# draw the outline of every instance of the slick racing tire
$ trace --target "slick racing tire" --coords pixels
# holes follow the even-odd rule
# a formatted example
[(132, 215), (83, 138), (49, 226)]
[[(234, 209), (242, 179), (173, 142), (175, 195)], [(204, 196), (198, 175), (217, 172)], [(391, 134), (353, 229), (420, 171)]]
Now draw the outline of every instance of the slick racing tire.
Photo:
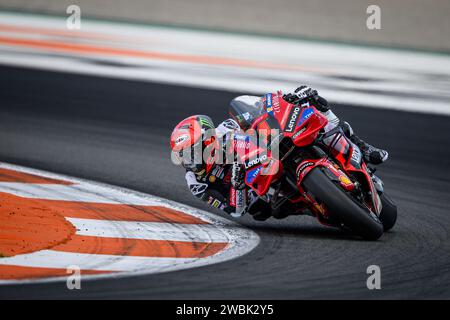
[(392, 229), (396, 222), (397, 218), (397, 207), (390, 197), (385, 193), (384, 193), (380, 195), (380, 197), (382, 204), (382, 210), (379, 217), (383, 225), (385, 231)]
[(381, 222), (376, 215), (372, 213), (347, 194), (324, 173), (321, 168), (316, 167), (304, 178), (303, 187), (308, 191), (313, 194), (315, 198), (326, 206), (330, 213), (334, 215), (342, 223), (345, 228), (349, 229), (354, 234), (367, 240), (376, 240), (382, 236), (384, 230)]

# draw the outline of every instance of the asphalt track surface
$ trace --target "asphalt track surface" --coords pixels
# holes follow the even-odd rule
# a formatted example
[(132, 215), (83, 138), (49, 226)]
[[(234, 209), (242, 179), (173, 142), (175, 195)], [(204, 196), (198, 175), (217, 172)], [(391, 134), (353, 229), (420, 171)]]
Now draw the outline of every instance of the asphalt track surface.
[[(373, 143), (389, 150), (391, 159), (377, 171), (385, 182), (387, 191), (400, 207), (397, 226), (375, 243), (353, 239), (339, 230), (323, 227), (310, 217), (291, 217), (280, 221), (271, 219), (265, 222), (257, 222), (248, 217), (241, 218), (241, 223), (257, 232), (261, 238), (261, 244), (249, 254), (228, 262), (182, 271), (153, 275), (83, 282), (81, 290), (67, 290), (64, 282), (7, 286), (0, 286), (0, 298), (105, 298), (212, 299), (387, 298), (450, 298), (450, 172), (450, 117), (338, 105), (334, 109), (339, 116), (349, 121), (360, 135)], [(188, 115), (199, 113), (210, 115), (216, 123), (226, 116), (228, 103), (237, 93), (147, 83), (6, 67), (0, 67), (0, 161), (8, 162), (113, 184), (164, 197), (204, 209), (209, 209), (191, 196), (185, 185), (183, 170), (171, 164), (169, 156), (169, 136), (174, 124)], [(382, 290), (368, 290), (366, 286), (366, 267), (377, 264), (381, 269)]]

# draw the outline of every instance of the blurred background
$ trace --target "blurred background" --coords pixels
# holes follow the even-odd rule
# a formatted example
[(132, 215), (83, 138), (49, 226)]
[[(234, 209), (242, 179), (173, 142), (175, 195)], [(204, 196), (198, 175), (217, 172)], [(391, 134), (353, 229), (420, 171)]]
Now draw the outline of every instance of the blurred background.
[[(450, 2), (446, 0), (432, 0), (428, 1), (414, 0), (339, 0), (335, 1), (319, 0), (282, 0), (278, 1), (264, 0), (153, 0), (149, 1), (143, 0), (124, 1), (118, 0), (80, 0), (76, 1), (66, 0), (1, 0), (0, 5), (2, 9), (61, 15), (69, 5), (75, 4), (80, 6), (85, 17), (161, 24), (178, 26), (206, 28), (218, 30), (234, 31), (340, 41), (442, 51), (450, 52), (450, 21), (448, 17), (450, 10)], [(374, 32), (366, 28), (367, 8), (371, 5), (377, 5), (381, 8), (382, 29)]]

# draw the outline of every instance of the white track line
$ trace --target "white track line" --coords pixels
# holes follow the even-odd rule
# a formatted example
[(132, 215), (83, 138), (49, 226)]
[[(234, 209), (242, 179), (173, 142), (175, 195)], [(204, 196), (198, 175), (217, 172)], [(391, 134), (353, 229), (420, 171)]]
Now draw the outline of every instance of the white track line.
[[(122, 79), (126, 79), (187, 86), (192, 87), (214, 89), (235, 92), (244, 92), (259, 95), (277, 90), (288, 92), (293, 90), (300, 84), (307, 84), (315, 88), (332, 103), (351, 104), (357, 106), (442, 115), (450, 116), (450, 101), (447, 90), (444, 94), (429, 91), (433, 88), (416, 89), (417, 93), (426, 92), (426, 97), (418, 98), (408, 92), (415, 90), (412, 86), (397, 95), (389, 93), (391, 82), (385, 80), (377, 80), (373, 85), (369, 83), (367, 92), (361, 87), (362, 91), (353, 90), (350, 88), (358, 89), (358, 85), (344, 80), (333, 80), (334, 86), (340, 87), (332, 90), (325, 79), (304, 74), (295, 75), (297, 80), (293, 81), (286, 75), (278, 73), (279, 79), (270, 80), (275, 72), (264, 71), (260, 76), (245, 76), (235, 68), (229, 67), (225, 73), (217, 68), (210, 68), (208, 74), (198, 74), (199, 66), (182, 66), (176, 70), (161, 68), (151, 69), (129, 68), (125, 69), (107, 65), (96, 65), (86, 64), (85, 60), (52, 58), (42, 58), (31, 55), (21, 57), (14, 54), (8, 55), (3, 53), (0, 57), (0, 63), (37, 69), (41, 69)], [(378, 93), (369, 93), (370, 89), (377, 91), (380, 81), (385, 88)], [(421, 85), (422, 79), (416, 82), (415, 86)], [(229, 106), (211, 106), (225, 109)], [(442, 100), (433, 100), (434, 96)], [(432, 81), (426, 84), (431, 85)]]
[(228, 242), (228, 235), (214, 225), (202, 224), (179, 224), (156, 222), (117, 221), (107, 220), (86, 219), (72, 218), (65, 218), (69, 221), (76, 227), (78, 235), (104, 237), (133, 239), (152, 240), (183, 241), (181, 242), (203, 242), (207, 243), (220, 242)]
[(66, 185), (58, 184), (37, 184), (10, 182), (0, 182), (0, 192), (6, 192), (17, 196), (30, 198), (41, 199), (68, 201), (90, 202), (106, 204), (122, 204), (145, 205), (156, 205), (157, 202), (151, 199), (142, 198), (131, 193), (125, 194), (119, 191), (105, 187), (89, 184)]
[[(434, 54), (311, 42), (244, 35), (226, 34), (98, 21), (85, 19), (81, 30), (77, 33), (76, 44), (80, 44), (161, 54), (170, 54), (201, 57), (198, 61), (143, 57), (129, 54), (111, 55), (100, 53), (61, 52), (48, 49), (33, 49), (9, 44), (0, 46), (0, 63), (32, 68), (180, 85), (260, 94), (280, 89), (284, 91), (291, 90), (300, 84), (308, 84), (315, 87), (331, 102), (397, 110), (450, 115), (450, 56)], [(1, 36), (25, 39), (73, 42), (73, 36), (65, 27), (65, 20), (61, 18), (0, 13), (0, 20), (5, 24), (19, 27), (44, 28), (60, 32), (59, 36), (21, 32), (0, 32)], [(292, 66), (293, 69), (210, 63), (201, 58), (210, 57), (221, 59), (239, 59), (258, 63), (263, 62), (276, 65)], [(92, 34), (114, 37), (114, 41), (91, 37)]]
[(157, 272), (165, 271), (169, 270), (175, 266), (180, 265), (187, 266), (199, 260), (192, 258), (172, 258), (150, 257), (122, 256), (118, 255), (92, 254), (77, 253), (48, 250), (42, 250), (29, 254), (24, 254), (9, 258), (4, 258), (0, 259), (0, 265), (13, 265), (25, 267), (55, 268), (60, 269), (65, 269), (69, 266), (74, 265), (78, 266), (82, 270), (113, 271), (126, 271), (130, 272), (134, 271)]

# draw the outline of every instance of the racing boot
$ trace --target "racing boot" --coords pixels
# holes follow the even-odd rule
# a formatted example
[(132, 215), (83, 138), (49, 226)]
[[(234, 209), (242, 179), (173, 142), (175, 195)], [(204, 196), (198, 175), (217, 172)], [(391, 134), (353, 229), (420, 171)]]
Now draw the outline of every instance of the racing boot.
[(354, 134), (354, 133), (351, 127), (347, 122), (343, 122), (342, 127), (346, 136), (356, 145), (358, 146), (363, 154), (364, 158), (366, 162), (371, 164), (376, 165), (380, 164), (384, 162), (388, 159), (388, 152), (385, 150), (377, 148), (369, 144)]
[(255, 220), (260, 221), (264, 221), (271, 217), (272, 215), (270, 204), (269, 205), (267, 195), (263, 197), (258, 197), (254, 191), (251, 189), (248, 193), (248, 212)]

